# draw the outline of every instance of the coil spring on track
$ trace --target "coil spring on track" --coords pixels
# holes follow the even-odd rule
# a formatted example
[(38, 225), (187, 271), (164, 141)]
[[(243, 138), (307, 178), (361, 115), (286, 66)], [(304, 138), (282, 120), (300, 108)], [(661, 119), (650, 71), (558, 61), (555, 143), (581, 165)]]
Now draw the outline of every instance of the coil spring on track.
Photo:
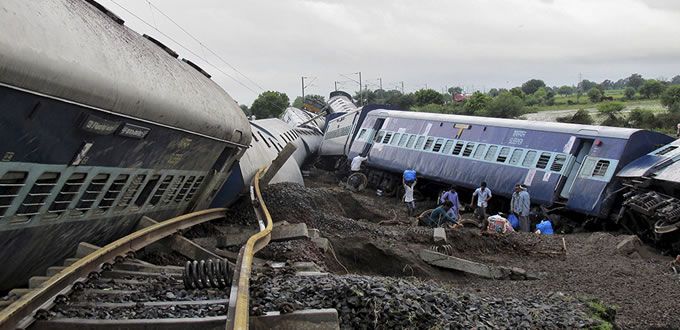
[(224, 288), (231, 285), (233, 270), (227, 260), (219, 260), (207, 259), (209, 260), (191, 261), (187, 261), (183, 273), (183, 282), (186, 289), (219, 288)]
[(454, 255), (453, 254), (453, 248), (451, 245), (447, 244), (446, 245), (442, 245), (432, 246), (430, 248), (432, 251), (450, 256)]

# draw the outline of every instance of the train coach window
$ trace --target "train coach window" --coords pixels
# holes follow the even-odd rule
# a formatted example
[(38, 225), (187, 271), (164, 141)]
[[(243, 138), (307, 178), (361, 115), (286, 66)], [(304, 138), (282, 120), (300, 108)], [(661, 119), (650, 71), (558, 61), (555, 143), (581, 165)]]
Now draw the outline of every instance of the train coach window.
[(54, 217), (61, 215), (65, 211), (76, 196), (84, 182), (86, 177), (86, 173), (73, 173), (63, 185), (60, 191), (51, 205), (47, 211)]
[(528, 151), (526, 154), (522, 163), (522, 166), (527, 167), (533, 167), (537, 152), (535, 151)]
[(462, 155), (464, 157), (469, 157), (472, 153), (473, 150), (475, 146), (475, 143), (471, 142), (468, 142), (466, 145)]
[(169, 191), (166, 197), (163, 202), (165, 204), (169, 204), (174, 198), (179, 191), (179, 189), (185, 179), (185, 176), (179, 176), (176, 181), (173, 182), (169, 189)]
[(171, 183), (174, 177), (171, 175), (167, 175), (164, 179), (154, 193), (149, 203), (152, 206), (158, 205), (163, 195), (167, 190)]
[(405, 146), (407, 141), (408, 141), (409, 135), (410, 134), (402, 134), (401, 138), (399, 140), (398, 145), (399, 147), (403, 147)]
[(653, 154), (656, 155), (664, 155), (678, 148), (677, 146), (667, 146)]
[(430, 137), (428, 137), (424, 145), (423, 150), (430, 151), (432, 148), (434, 142), (434, 138)]
[[(486, 145), (484, 144), (479, 144), (473, 155), (473, 158), (478, 159), (482, 159), (483, 156), (486, 149)], [(490, 146), (489, 148), (489, 152), (493, 152), (495, 154), (496, 147), (494, 146)]]
[(382, 142), (383, 144), (387, 144), (389, 143), (391, 138), (392, 138), (393, 133), (391, 132), (386, 132), (385, 136)]
[(510, 152), (510, 148), (508, 147), (504, 147), (500, 149), (500, 152), (496, 160), (497, 162), (504, 163), (507, 159)]
[(434, 152), (439, 152), (441, 149), (444, 143), (444, 139), (437, 139), (432, 150)]
[(380, 143), (382, 140), (385, 134), (385, 131), (381, 131), (383, 130), (379, 131), (374, 140), (375, 143)]
[(463, 148), (464, 144), (462, 141), (457, 141), (459, 142), (456, 142), (455, 146), (452, 152), (453, 155), (459, 155), (461, 152)]
[(113, 182), (109, 187), (101, 201), (99, 203), (97, 213), (103, 213), (107, 211), (113, 204), (127, 182), (129, 176), (125, 174), (120, 174)]
[(130, 203), (146, 178), (146, 175), (136, 175), (130, 183), (118, 204), (118, 209), (123, 209), (127, 207)]
[(182, 202), (189, 191), (196, 178), (195, 176), (190, 176), (184, 183), (175, 198), (175, 202), (177, 203), (181, 203)]
[(205, 177), (202, 176), (198, 177), (192, 186), (185, 198), (185, 201), (190, 201), (198, 190), (202, 183), (204, 178)]
[(86, 211), (90, 210), (102, 191), (109, 178), (109, 174), (103, 174), (103, 173), (95, 176), (87, 187), (85, 191), (82, 195), (75, 209), (70, 211), (70, 214), (74, 216), (81, 215)]
[(357, 140), (363, 140), (367, 132), (367, 129), (363, 128), (364, 129), (361, 129), (357, 138)]
[(607, 172), (608, 168), (610, 164), (610, 161), (606, 160), (599, 160), (596, 164), (593, 171), (592, 176), (597, 176), (604, 177)]
[(151, 177), (151, 178), (146, 184), (137, 198), (134, 203), (136, 206), (141, 207), (145, 204), (154, 189), (158, 183), (160, 179), (160, 175), (155, 175)]
[(10, 207), (15, 197), (17, 197), (19, 192), (24, 185), (28, 174), (27, 172), (7, 172), (0, 179), (0, 220), (4, 217), (5, 213)]
[(422, 149), (423, 145), (424, 145), (425, 137), (423, 136), (418, 136), (417, 141), (415, 145), (415, 149), (418, 150)]
[(287, 143), (288, 141), (287, 137), (282, 134), (280, 134), (280, 136), (281, 140)]
[(540, 169), (545, 169), (547, 166), (549, 162), (551, 157), (551, 153), (545, 152), (543, 152), (540, 156), (536, 165), (537, 168)]
[(521, 149), (514, 149), (510, 158), (509, 164), (514, 165), (518, 164), (520, 160), (523, 150)]
[(410, 135), (407, 143), (406, 148), (413, 148), (416, 139), (416, 135)]
[(498, 149), (498, 147), (496, 146), (490, 146), (484, 158), (485, 161), (493, 161), (494, 158)]
[(391, 145), (395, 145), (396, 146), (399, 141), (401, 137), (401, 133), (395, 133), (394, 136), (390, 142)]
[(442, 153), (446, 154), (450, 154), (454, 144), (454, 141), (452, 140), (446, 140), (446, 141), (442, 150)]
[(28, 194), (26, 196), (16, 213), (14, 214), (22, 218), (17, 221), (29, 221), (33, 216), (37, 215), (44, 204), (46, 198), (50, 195), (60, 176), (60, 174), (55, 172), (45, 172), (38, 178)]
[(563, 166), (566, 161), (566, 155), (562, 154), (557, 154), (554, 159), (550, 167), (550, 170), (555, 172), (559, 172), (562, 170)]

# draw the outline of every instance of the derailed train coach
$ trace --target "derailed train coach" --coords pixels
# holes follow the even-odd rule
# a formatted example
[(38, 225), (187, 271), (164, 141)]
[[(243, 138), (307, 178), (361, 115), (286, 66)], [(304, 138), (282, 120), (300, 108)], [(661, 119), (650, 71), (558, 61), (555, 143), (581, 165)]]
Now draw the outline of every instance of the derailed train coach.
[(617, 173), (617, 177), (622, 180), (627, 188), (622, 207), (616, 219), (631, 232), (635, 232), (648, 241), (652, 241), (677, 251), (680, 250), (680, 140), (676, 140), (670, 143), (654, 150), (630, 163)]
[(599, 218), (608, 218), (616, 201), (620, 202), (621, 181), (616, 178), (617, 170), (671, 140), (667, 135), (645, 130), (479, 117), (383, 110), (370, 112), (358, 128), (348, 156), (368, 155), (368, 175), (386, 191), (394, 191), (401, 183), (400, 173), (406, 169), (415, 169), (423, 179), (472, 189), (485, 180), (495, 194), (510, 198), (515, 184), (522, 183), (530, 187), (532, 202), (557, 210), (570, 211)]
[(234, 163), (250, 144), (252, 135), (249, 123), (232, 98), (208, 77), (205, 71), (152, 38), (140, 35), (126, 27), (121, 19), (94, 1), (72, 1), (68, 0), (34, 1), (5, 0), (0, 5), (0, 160), (0, 290), (21, 285), (31, 275), (40, 274), (54, 262), (70, 256), (80, 241), (101, 245), (130, 232), (143, 215), (160, 220), (205, 207), (225, 181)]

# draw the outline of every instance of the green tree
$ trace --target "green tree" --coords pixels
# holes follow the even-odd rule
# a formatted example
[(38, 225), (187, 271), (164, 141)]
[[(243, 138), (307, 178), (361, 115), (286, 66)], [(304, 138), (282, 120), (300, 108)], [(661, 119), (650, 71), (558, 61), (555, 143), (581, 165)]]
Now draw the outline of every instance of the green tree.
[(556, 118), (556, 121), (560, 122), (567, 123), (581, 124), (590, 125), (593, 123), (593, 119), (589, 112), (583, 109), (579, 109), (574, 115), (561, 117)]
[(415, 95), (416, 104), (420, 106), (431, 104), (443, 104), (444, 102), (443, 96), (438, 92), (432, 89), (422, 89), (415, 92), (414, 97)]
[(522, 84), (521, 89), (526, 95), (534, 94), (539, 88), (547, 86), (546, 85), (543, 80), (536, 79), (532, 79)]
[(665, 90), (661, 95), (660, 99), (662, 104), (668, 108), (670, 112), (676, 113), (680, 112), (680, 85), (672, 85)]
[(559, 87), (557, 91), (558, 94), (566, 96), (567, 95), (572, 95), (574, 92), (574, 88), (571, 86), (564, 85), (564, 86)]
[(626, 87), (624, 91), (624, 98), (628, 100), (632, 100), (635, 98), (636, 90), (632, 87)]
[(640, 74), (635, 73), (628, 77), (627, 80), (627, 86), (635, 88), (636, 90), (641, 87), (645, 80), (644, 79)]
[(461, 94), (463, 91), (464, 90), (460, 87), (450, 87), (449, 89), (448, 87), (448, 92), (453, 95), (457, 94)]
[(523, 99), (524, 99), (525, 95), (521, 88), (517, 87), (513, 87), (515, 88), (510, 89), (510, 93), (514, 95)]
[(648, 79), (650, 80), (645, 80), (641, 87), (639, 89), (641, 96), (648, 98), (658, 97), (665, 89), (665, 85), (661, 82), (657, 80), (653, 79)]
[(290, 106), (289, 100), (288, 96), (284, 93), (273, 91), (267, 91), (260, 94), (255, 100), (251, 106), (251, 113), (259, 119), (278, 117), (286, 108)]
[(624, 103), (618, 102), (606, 102), (608, 103), (603, 103), (597, 106), (598, 111), (600, 116), (605, 118), (601, 125), (608, 126), (613, 126), (618, 127), (625, 126), (625, 121), (622, 117), (621, 112), (625, 107)]
[(601, 91), (596, 87), (593, 87), (588, 91), (587, 95), (590, 101), (594, 103), (600, 102), (603, 96)]
[(680, 75), (675, 75), (677, 76), (674, 76), (671, 80), (670, 84), (675, 85), (680, 85)]
[(247, 105), (243, 104), (239, 105), (239, 106), (246, 116), (250, 116), (251, 114), (251, 113)]
[(578, 83), (578, 85), (577, 88), (582, 91), (589, 91), (593, 88), (596, 88), (600, 86), (596, 83), (595, 82), (585, 79)]
[(296, 97), (296, 98), (293, 102), (292, 106), (296, 108), (303, 109), (304, 107), (305, 102), (308, 102), (314, 104), (325, 104), (326, 102), (324, 97), (320, 95), (312, 94), (308, 94), (310, 95), (305, 95), (304, 100), (303, 100), (301, 96)]
[(480, 114), (487, 106), (491, 102), (491, 98), (487, 95), (476, 90), (465, 102), (464, 109), (464, 113), (469, 114)]
[(492, 97), (498, 97), (496, 96), (500, 95), (500, 91), (499, 90), (495, 88), (491, 88), (487, 94)]
[(628, 126), (637, 128), (648, 129), (653, 129), (658, 128), (656, 123), (656, 119), (655, 115), (653, 111), (647, 109), (635, 108), (629, 113), (628, 118)]
[(515, 118), (523, 114), (524, 104), (522, 99), (508, 92), (504, 92), (492, 100), (487, 104), (485, 110), (481, 112), (487, 116), (491, 117), (502, 118)]
[(375, 92), (369, 89), (363, 89), (360, 96), (359, 92), (355, 92), (354, 99), (360, 104), (364, 104), (364, 105), (368, 104), (375, 103), (377, 99), (377, 96)]

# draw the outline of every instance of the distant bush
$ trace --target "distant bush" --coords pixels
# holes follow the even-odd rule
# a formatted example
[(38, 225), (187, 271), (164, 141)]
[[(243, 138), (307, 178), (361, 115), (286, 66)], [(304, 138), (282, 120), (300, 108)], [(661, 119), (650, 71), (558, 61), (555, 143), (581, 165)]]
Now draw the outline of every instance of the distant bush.
[(583, 109), (579, 109), (575, 114), (570, 116), (558, 117), (556, 120), (559, 122), (565, 123), (584, 124), (589, 125), (593, 123), (593, 119), (589, 112)]

